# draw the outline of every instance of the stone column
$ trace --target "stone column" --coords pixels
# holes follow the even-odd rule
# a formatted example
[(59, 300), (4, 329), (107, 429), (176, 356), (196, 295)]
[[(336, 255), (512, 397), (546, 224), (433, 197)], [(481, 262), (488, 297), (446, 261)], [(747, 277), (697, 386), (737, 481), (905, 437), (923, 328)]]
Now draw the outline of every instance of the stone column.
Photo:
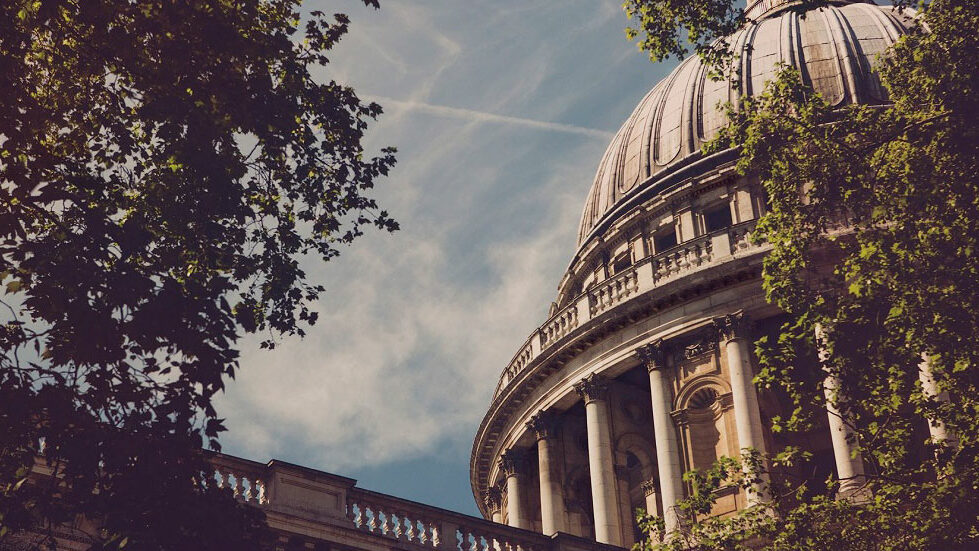
[[(941, 391), (934, 379), (929, 355), (926, 353), (922, 353), (919, 365), (919, 379), (921, 382), (924, 396), (928, 399), (944, 403), (949, 402), (949, 396), (947, 391)], [(943, 442), (952, 443), (949, 432), (945, 426), (941, 421), (929, 418), (928, 420), (931, 439), (933, 443), (938, 444)]]
[[(641, 483), (641, 489), (644, 495), (646, 513), (651, 516), (662, 517), (663, 515), (657, 499), (658, 494), (656, 480), (650, 479)], [(654, 543), (659, 543), (659, 533), (653, 533), (648, 535)]]
[(503, 453), (500, 459), (500, 467), (506, 477), (507, 509), (507, 524), (513, 527), (525, 529), (530, 529), (530, 523), (525, 513), (523, 505), (524, 498), (523, 491), (523, 486), (526, 472), (524, 451), (516, 448), (510, 448)]
[[(740, 447), (743, 456), (746, 450), (755, 450), (764, 456), (766, 451), (757, 392), (753, 380), (753, 372), (750, 360), (750, 321), (742, 310), (734, 313), (714, 319), (713, 322), (724, 345), (731, 385), (736, 427)], [(770, 500), (768, 472), (754, 473), (749, 465), (745, 465), (745, 475), (757, 477), (758, 481), (747, 489), (747, 503), (749, 507)]]
[(821, 326), (817, 325), (815, 329), (819, 358), (826, 376), (824, 380), (824, 388), (829, 426), (833, 447), (836, 466), (840, 484), (837, 494), (837, 498), (850, 498), (866, 484), (862, 457), (857, 448), (856, 435), (849, 420), (845, 418), (842, 412), (845, 408), (845, 397), (840, 388), (841, 384), (838, 376), (832, 372), (828, 365), (828, 353), (823, 343), (825, 337)]
[(542, 531), (545, 535), (551, 535), (557, 532), (566, 532), (564, 502), (561, 484), (556, 463), (558, 456), (555, 446), (557, 441), (557, 417), (552, 412), (542, 411), (534, 415), (526, 426), (536, 434), (538, 449)]
[(680, 519), (676, 503), (683, 497), (682, 466), (676, 431), (671, 415), (673, 397), (662, 348), (662, 339), (635, 350), (641, 363), (646, 366), (649, 374), (654, 431), (661, 496), (663, 508), (662, 515), (664, 519), (667, 537), (680, 527)]
[(589, 466), (595, 525), (595, 538), (598, 542), (621, 546), (621, 523), (619, 506), (616, 496), (617, 491), (614, 468), (610, 421), (607, 400), (607, 381), (601, 376), (592, 374), (575, 385), (575, 389), (585, 402)]
[(488, 511), (490, 512), (492, 521), (496, 523), (500, 523), (502, 519), (502, 510), (501, 512), (502, 497), (500, 488), (495, 486), (488, 488), (484, 494), (484, 503)]
[(657, 498), (658, 496), (657, 486), (655, 480), (651, 479), (642, 482), (641, 487), (645, 500), (645, 508), (648, 515), (655, 516), (662, 516)]
[(620, 546), (630, 550), (635, 541), (633, 528), (635, 515), (635, 511), (632, 510), (629, 485), (628, 470), (626, 466), (622, 464), (617, 464), (614, 468), (616, 478), (618, 501), (620, 509), (621, 529), (621, 541)]

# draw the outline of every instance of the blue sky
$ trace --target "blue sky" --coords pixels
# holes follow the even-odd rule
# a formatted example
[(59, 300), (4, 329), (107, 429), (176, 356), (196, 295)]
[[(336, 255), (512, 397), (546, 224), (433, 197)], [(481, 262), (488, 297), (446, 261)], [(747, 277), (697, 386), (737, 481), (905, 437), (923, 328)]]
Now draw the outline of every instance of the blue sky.
[(385, 113), (369, 133), (368, 144), (374, 151), (388, 144), (399, 148), (397, 167), (375, 192), (380, 203), (401, 223), (402, 232), (366, 235), (334, 261), (308, 265), (309, 276), (328, 287), (317, 306), (321, 319), (304, 340), (287, 339), (272, 352), (259, 350), (256, 340), (243, 341), (242, 370), (217, 403), (230, 431), (222, 438), (225, 452), (261, 461), (276, 458), (356, 478), (363, 487), (475, 515), (476, 511), (468, 480), (468, 461), (474, 433), (486, 409), (500, 372), (527, 335), (543, 321), (574, 248), (578, 219), (598, 162), (612, 135), (649, 88), (668, 73), (675, 63), (653, 64), (624, 38), (625, 19), (618, 0), (383, 0), (380, 12), (353, 1), (307, 1), (307, 9), (348, 13), (352, 26), (323, 73), (385, 106)]

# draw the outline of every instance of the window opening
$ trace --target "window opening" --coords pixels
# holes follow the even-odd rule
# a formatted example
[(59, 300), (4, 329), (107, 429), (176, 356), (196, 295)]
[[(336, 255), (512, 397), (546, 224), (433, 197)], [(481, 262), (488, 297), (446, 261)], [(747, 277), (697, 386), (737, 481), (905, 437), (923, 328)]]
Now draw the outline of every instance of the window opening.
[(630, 251), (626, 251), (617, 256), (613, 261), (612, 266), (612, 270), (613, 274), (617, 274), (622, 272), (629, 268), (632, 264)]
[(726, 203), (704, 213), (706, 231), (709, 233), (731, 226), (733, 223), (730, 206)]
[(675, 229), (672, 226), (667, 230), (662, 231), (654, 235), (653, 240), (656, 253), (660, 253), (676, 246), (678, 243)]

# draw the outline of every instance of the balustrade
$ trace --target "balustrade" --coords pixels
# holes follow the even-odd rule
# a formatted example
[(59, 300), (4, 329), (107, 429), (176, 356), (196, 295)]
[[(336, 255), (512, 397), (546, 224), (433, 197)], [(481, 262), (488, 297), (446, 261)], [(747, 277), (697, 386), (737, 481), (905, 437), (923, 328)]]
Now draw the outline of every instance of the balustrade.
[(653, 277), (655, 282), (674, 278), (684, 274), (711, 261), (712, 249), (711, 235), (705, 235), (679, 245), (661, 254), (655, 256), (652, 261)]
[[(535, 331), (540, 347), (535, 349), (532, 336), (520, 349), (501, 375), (494, 396), (494, 400), (539, 355), (556, 342), (589, 319), (627, 301), (631, 297), (648, 291), (713, 263), (722, 263), (733, 255), (754, 254), (760, 247), (751, 243), (750, 236), (756, 222), (751, 220), (690, 240), (659, 254), (646, 258), (627, 270), (586, 291), (571, 301)], [(587, 302), (587, 310), (582, 311), (583, 319), (579, 319), (579, 306), (584, 309)], [(646, 271), (640, 278), (640, 270), (649, 270), (653, 276), (649, 278)]]
[[(311, 538), (323, 539), (330, 548), (396, 549), (422, 551), (624, 551), (566, 534), (550, 537), (537, 533), (359, 488), (355, 480), (276, 460), (262, 463), (208, 451), (209, 472), (203, 480), (204, 485), (231, 489), (240, 501), (263, 509), (269, 527), (283, 537), (299, 536), (307, 541)], [(51, 476), (42, 457), (37, 457), (32, 476)], [(382, 538), (363, 548), (365, 538)]]
[(547, 346), (563, 337), (578, 326), (578, 315), (577, 304), (572, 304), (560, 311), (551, 318), (540, 330), (540, 343), (542, 349)]
[(731, 227), (729, 232), (731, 253), (733, 255), (746, 250), (752, 247), (750, 239), (752, 229), (755, 227), (753, 221), (750, 223), (744, 223)]
[(534, 357), (532, 343), (532, 338), (529, 338), (511, 361), (500, 380), (496, 393), (500, 391), (500, 386), (507, 384), (521, 372)]
[(589, 290), (589, 306), (592, 317), (623, 301), (639, 290), (639, 284), (637, 266), (633, 266), (626, 271), (604, 282)]
[(265, 505), (269, 502), (266, 481), (264, 477), (264, 465), (228, 456), (220, 456), (212, 460), (213, 471), (213, 483), (220, 488), (231, 488), (236, 498), (241, 501), (258, 505)]
[(352, 489), (347, 496), (347, 517), (357, 529), (377, 535), (387, 537), (412, 546), (443, 551), (546, 551), (548, 539), (543, 536), (478, 519), (364, 490)]

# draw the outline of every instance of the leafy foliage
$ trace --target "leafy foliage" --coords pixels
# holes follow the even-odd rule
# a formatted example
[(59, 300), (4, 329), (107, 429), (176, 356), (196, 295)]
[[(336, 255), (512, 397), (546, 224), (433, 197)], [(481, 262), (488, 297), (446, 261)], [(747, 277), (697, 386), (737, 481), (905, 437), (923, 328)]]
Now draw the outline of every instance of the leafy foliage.
[[(770, 301), (792, 316), (776, 338), (762, 338), (757, 350), (763, 368), (755, 382), (785, 392), (793, 406), (791, 414), (774, 420), (774, 431), (799, 434), (816, 427), (826, 414), (821, 378), (813, 375), (817, 347), (826, 354), (821, 367), (838, 378), (847, 401), (831, 398), (858, 433), (857, 445), (867, 466), (868, 501), (835, 499), (816, 480), (777, 481), (779, 471), (807, 458), (802, 448), (788, 447), (770, 458), (774, 482), (774, 502), (728, 519), (701, 519), (663, 548), (799, 550), (817, 548), (864, 550), (910, 549), (921, 550), (975, 549), (979, 544), (979, 370), (979, 256), (979, 127), (979, 49), (974, 35), (961, 30), (979, 28), (979, 6), (974, 1), (937, 0), (917, 6), (922, 26), (900, 40), (879, 62), (878, 71), (892, 103), (885, 106), (857, 105), (834, 109), (804, 83), (798, 71), (784, 68), (762, 95), (744, 99), (730, 113), (732, 124), (712, 148), (740, 147), (739, 171), (758, 176), (769, 198), (769, 211), (759, 222), (754, 238), (772, 245), (764, 266), (764, 287)], [(658, 2), (627, 2), (649, 8), (642, 21), (664, 13), (667, 18), (649, 29), (661, 36), (669, 25), (688, 24), (707, 32), (730, 20), (730, 2), (704, 6), (688, 23)], [(950, 402), (923, 391), (920, 375), (925, 359), (940, 390), (950, 395)], [(667, 36), (642, 43), (656, 56), (676, 48)], [(937, 442), (929, 438), (928, 421), (943, 424), (955, 437)], [(701, 490), (689, 502), (704, 498)], [(816, 327), (824, 333), (817, 343)]]
[[(378, 104), (361, 102), (351, 88), (325, 78), (329, 52), (348, 29), (348, 17), (315, 12), (300, 18), (299, 0), (193, 1), (147, 0), (17, 0), (0, 4), (0, 262), (6, 319), (0, 327), (0, 423), (4, 428), (0, 458), (0, 540), (17, 530), (71, 521), (81, 512), (104, 528), (93, 535), (102, 547), (136, 546), (141, 549), (255, 548), (261, 519), (235, 506), (229, 494), (206, 488), (205, 440), (214, 449), (223, 426), (210, 401), (237, 369), (236, 340), (244, 333), (264, 333), (264, 347), (273, 347), (278, 334), (301, 334), (317, 317), (309, 305), (324, 289), (307, 280), (300, 261), (310, 256), (329, 260), (370, 226), (393, 232), (398, 226), (370, 197), (370, 189), (394, 165), (393, 148), (367, 157), (361, 142), (368, 123), (382, 112)], [(43, 457), (55, 475), (23, 483), (36, 457)]]

